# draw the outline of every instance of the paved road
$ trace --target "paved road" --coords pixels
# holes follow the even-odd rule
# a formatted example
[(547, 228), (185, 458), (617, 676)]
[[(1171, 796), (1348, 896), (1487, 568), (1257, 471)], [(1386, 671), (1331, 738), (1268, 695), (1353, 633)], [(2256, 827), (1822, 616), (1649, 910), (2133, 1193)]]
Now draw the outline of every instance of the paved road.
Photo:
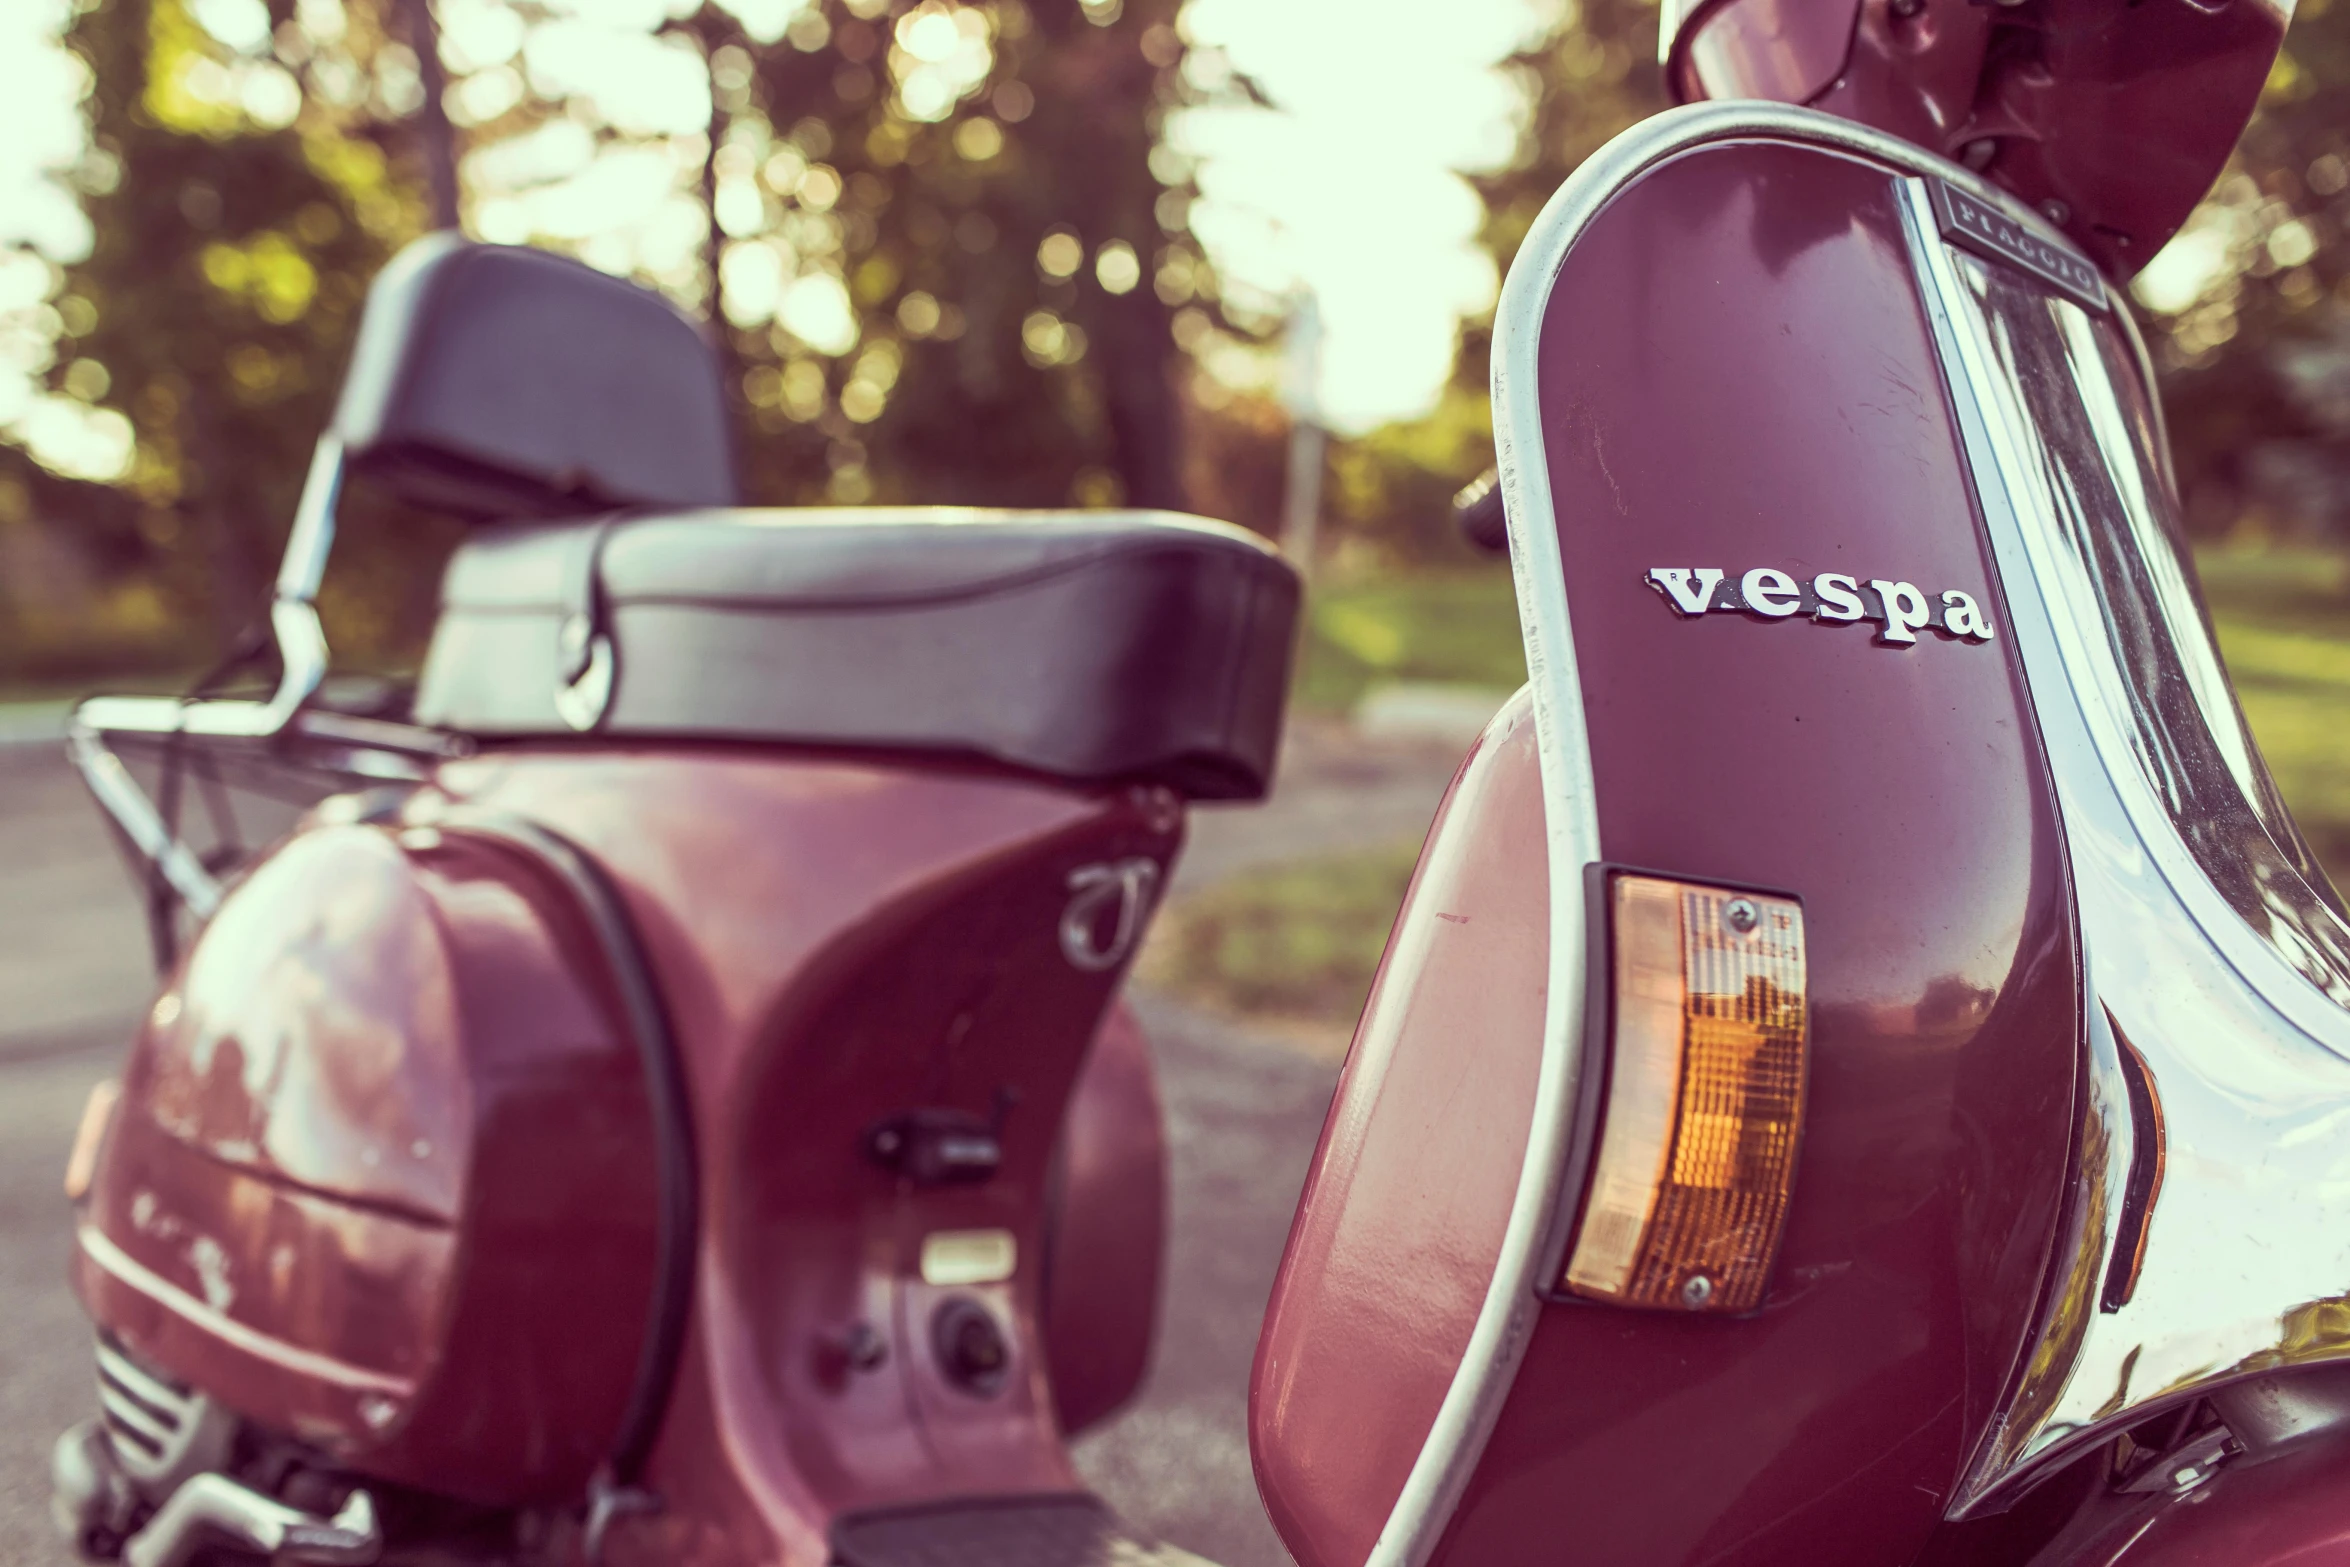
[[(45, 1513), (47, 1443), (88, 1408), (87, 1331), (60, 1281), (68, 1240), (57, 1178), (87, 1088), (111, 1072), (150, 983), (145, 932), (112, 846), (55, 747), (0, 744), (0, 1562), (12, 1567), (61, 1567), (70, 1557), (52, 1541)], [(1145, 1388), (1133, 1406), (1077, 1443), (1077, 1461), (1091, 1482), (1139, 1523), (1228, 1567), (1286, 1567), (1288, 1560), (1263, 1513), (1250, 1474), (1243, 1417), (1246, 1380), (1259, 1320), (1336, 1067), (1148, 996), (1140, 1005), (1158, 1051), (1172, 1139), (1172, 1229), (1159, 1343)], [(1423, 833), (1453, 762), (1440, 748), (1368, 748), (1333, 730), (1300, 734), (1275, 801), (1262, 809), (1201, 811), (1177, 887), (1194, 886), (1253, 863)]]

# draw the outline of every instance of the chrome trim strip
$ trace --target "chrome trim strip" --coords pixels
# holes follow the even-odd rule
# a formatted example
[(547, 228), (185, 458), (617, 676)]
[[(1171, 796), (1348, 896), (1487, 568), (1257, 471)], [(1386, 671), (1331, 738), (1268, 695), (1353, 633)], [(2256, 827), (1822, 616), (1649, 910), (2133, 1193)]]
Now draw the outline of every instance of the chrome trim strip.
[[(2013, 1387), (1945, 1510), (1953, 1518), (1995, 1513), (2054, 1466), (2145, 1417), (2244, 1378), (2350, 1359), (2350, 1015), (2260, 938), (2206, 877), (2141, 767), (2123, 711), (2130, 676), (2117, 665), (2094, 588), (2053, 513), (2036, 430), (1962, 271), (1934, 228), (1923, 188), (1903, 189), (1904, 223), (2052, 776), (2080, 923), (2091, 1078), (2079, 1134), (2086, 1168), (2064, 1217), (2039, 1325), (2021, 1353)], [(2104, 1309), (2093, 1281), (2107, 1276), (2123, 1213), (2134, 1126), (2108, 1025), (2126, 1033), (2163, 1105), (2169, 1152), (2162, 1189), (2146, 1215), (2144, 1261), (2130, 1297)], [(2120, 417), (2095, 361), (2078, 377), (2085, 412), (2100, 425)], [(2060, 303), (2057, 320), (2077, 356), (2093, 347), (2089, 317)]]
[(306, 1512), (280, 1503), (219, 1473), (203, 1473), (186, 1480), (121, 1551), (125, 1567), (188, 1567), (208, 1545), (222, 1538), (279, 1563), (348, 1564), (359, 1567), (379, 1561), (385, 1541), (370, 1492), (357, 1488), (333, 1517)]
[(85, 702), (75, 711), (75, 724), (90, 731), (265, 738), (282, 732), (322, 683), (328, 668), (328, 649), (314, 604), (334, 538), (336, 507), (346, 466), (340, 439), (330, 432), (317, 442), (276, 582), (269, 618), (283, 665), (280, 686), (267, 701), (231, 700), (189, 702), (173, 697), (101, 697)]
[(1549, 488), (1538, 387), (1541, 329), (1557, 274), (1577, 239), (1618, 191), (1663, 162), (1708, 143), (1775, 138), (1865, 157), (1900, 173), (1932, 172), (2044, 235), (2055, 235), (2038, 215), (1966, 170), (1866, 126), (1798, 107), (1757, 101), (1701, 102), (1667, 111), (1626, 130), (1585, 161), (1545, 205), (1511, 266), (1496, 316), (1492, 368), (1496, 450), (1533, 696), (1547, 813), (1551, 912), (1551, 984), (1531, 1131), (1499, 1259), (1467, 1350), (1365, 1567), (1421, 1567), (1435, 1547), (1497, 1421), (1541, 1308), (1538, 1293), (1563, 1241), (1560, 1197), (1580, 1079), (1585, 1003), (1585, 869), (1600, 857), (1581, 692)]
[(154, 1407), (177, 1411), (192, 1398), (190, 1390), (150, 1372), (101, 1339), (95, 1347), (95, 1359), (101, 1373), (110, 1377), (129, 1393)]
[(1989, 403), (1989, 389), (2005, 382), (1989, 344), (1970, 325), (1959, 274), (1944, 245), (1917, 227), (1923, 188), (1912, 182), (1902, 188), (1914, 255), (1954, 387), (1963, 386), (1969, 461), (1988, 512), (1998, 500), (1993, 538), (2013, 600), (2016, 586), (2031, 582), (2050, 637), (2034, 692), (2070, 689), (2114, 796), (2169, 886), (2230, 966), (2303, 1031), (2350, 1061), (2350, 1016), (2257, 936), (2202, 875), (2168, 813), (2144, 779), (2113, 697), (2128, 677), (2113, 666), (2093, 604), (2083, 602), (2061, 542), (2027, 502), (2029, 463), (2017, 423), (2026, 415), (2003, 399)]
[(352, 1394), (373, 1394), (404, 1402), (415, 1392), (414, 1380), (369, 1370), (287, 1343), (226, 1315), (132, 1258), (94, 1226), (82, 1225), (76, 1240), (82, 1255), (111, 1278), (240, 1351), (297, 1376), (313, 1378)]

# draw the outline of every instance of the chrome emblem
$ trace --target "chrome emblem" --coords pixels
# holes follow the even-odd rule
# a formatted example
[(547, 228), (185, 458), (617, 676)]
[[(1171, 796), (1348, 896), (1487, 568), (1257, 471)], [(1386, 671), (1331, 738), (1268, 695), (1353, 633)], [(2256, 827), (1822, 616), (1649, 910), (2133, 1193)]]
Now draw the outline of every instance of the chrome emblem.
[(1987, 642), (1994, 637), (1989, 618), (1972, 594), (1954, 588), (1932, 595), (1907, 581), (1876, 579), (1862, 581), (1844, 573), (1824, 572), (1804, 581), (1776, 568), (1755, 567), (1732, 580), (1722, 568), (1654, 567), (1645, 578), (1681, 616), (1692, 618), (1711, 612), (1741, 612), (1770, 620), (1802, 616), (1825, 623), (1874, 622), (1879, 645), (1914, 646), (1919, 631), (1930, 629), (1953, 641)]
[(1059, 924), (1062, 953), (1072, 967), (1096, 973), (1113, 968), (1132, 953), (1154, 904), (1161, 875), (1161, 865), (1146, 857), (1134, 857), (1082, 867), (1071, 874), (1067, 883), (1071, 896)]

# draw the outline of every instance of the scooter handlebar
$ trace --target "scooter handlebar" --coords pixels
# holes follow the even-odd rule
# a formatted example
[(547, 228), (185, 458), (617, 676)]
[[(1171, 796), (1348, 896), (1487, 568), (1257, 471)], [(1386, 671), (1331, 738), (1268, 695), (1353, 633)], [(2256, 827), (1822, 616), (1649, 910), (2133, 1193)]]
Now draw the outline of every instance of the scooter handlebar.
[(1496, 470), (1489, 470), (1456, 493), (1452, 503), (1453, 518), (1463, 538), (1473, 547), (1483, 552), (1506, 556), (1509, 549), (1503, 498)]

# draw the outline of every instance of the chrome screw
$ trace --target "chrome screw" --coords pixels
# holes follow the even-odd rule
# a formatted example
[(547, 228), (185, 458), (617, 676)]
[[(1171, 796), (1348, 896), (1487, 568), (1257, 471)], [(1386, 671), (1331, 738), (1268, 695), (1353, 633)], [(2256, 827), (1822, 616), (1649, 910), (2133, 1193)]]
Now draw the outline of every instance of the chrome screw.
[(2059, 199), (2052, 198), (2041, 203), (2041, 212), (2051, 223), (2061, 226), (2069, 221), (2071, 212), (2068, 204)]
[(1760, 923), (1760, 911), (1755, 903), (1745, 898), (1734, 898), (1724, 906), (1724, 919), (1731, 929), (1741, 934), (1753, 932)]
[(1693, 1309), (1703, 1307), (1711, 1298), (1714, 1288), (1712, 1281), (1706, 1275), (1698, 1274), (1690, 1277), (1683, 1286), (1681, 1292), (1685, 1304)]

